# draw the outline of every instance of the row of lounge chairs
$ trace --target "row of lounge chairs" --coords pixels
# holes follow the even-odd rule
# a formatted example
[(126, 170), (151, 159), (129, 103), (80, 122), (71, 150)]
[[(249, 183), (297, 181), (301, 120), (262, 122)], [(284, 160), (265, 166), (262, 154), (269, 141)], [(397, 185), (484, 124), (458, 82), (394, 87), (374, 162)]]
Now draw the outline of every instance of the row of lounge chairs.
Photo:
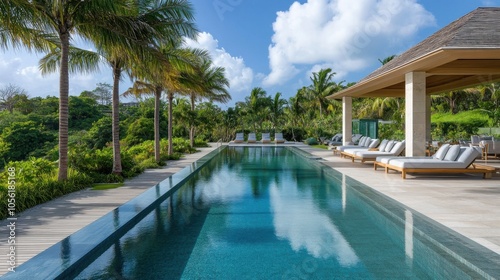
[[(274, 142), (275, 144), (284, 143), (287, 141), (283, 138), (283, 133), (275, 133), (275, 136), (274, 141), (271, 141), (270, 133), (262, 133), (262, 137), (260, 141), (257, 141), (255, 133), (249, 133), (248, 136), (247, 143), (255, 143), (259, 142), (265, 144)], [(245, 142), (244, 137), (244, 133), (237, 133), (235, 138), (232, 143), (243, 143)]]
[(350, 158), (353, 162), (357, 159), (362, 162), (369, 161), (374, 161), (374, 170), (380, 167), (384, 168), (387, 174), (391, 170), (401, 172), (402, 179), (406, 179), (407, 173), (436, 173), (440, 174), (455, 173), (479, 173), (483, 174), (483, 178), (491, 178), (496, 169), (491, 166), (481, 165), (474, 163), (480, 154), (478, 150), (473, 147), (465, 147), (458, 145), (443, 144), (432, 157), (405, 157), (399, 156), (403, 153), (405, 146), (405, 141), (382, 140), (380, 143), (378, 139), (371, 139), (368, 137), (364, 137), (357, 146), (341, 146), (337, 148), (342, 158)]

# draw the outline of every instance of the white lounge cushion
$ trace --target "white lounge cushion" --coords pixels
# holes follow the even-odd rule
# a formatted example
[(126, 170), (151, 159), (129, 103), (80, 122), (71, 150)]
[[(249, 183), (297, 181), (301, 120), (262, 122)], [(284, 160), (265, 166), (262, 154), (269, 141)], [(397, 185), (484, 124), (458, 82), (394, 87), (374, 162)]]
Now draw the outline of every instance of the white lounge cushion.
[(464, 167), (462, 168), (466, 168), (471, 164), (472, 164), (480, 152), (475, 149), (471, 147), (465, 147), (467, 148), (462, 148), (455, 162), (459, 162), (459, 163), (463, 164)]
[(372, 139), (368, 147), (369, 148), (375, 148), (379, 145), (380, 141), (379, 139)]
[(364, 146), (367, 138), (368, 137), (365, 136), (361, 137), (361, 138), (358, 143), (358, 146)]
[(403, 140), (404, 141), (397, 142), (390, 151), (390, 153), (397, 156), (397, 155), (401, 154), (405, 147), (405, 141)]
[(386, 152), (390, 152), (391, 148), (392, 149), (396, 142), (394, 140), (390, 140), (387, 144), (384, 150)]
[(357, 145), (347, 145), (345, 146), (338, 146), (336, 149), (341, 152), (343, 152), (348, 149), (354, 149), (361, 148)]
[(404, 168), (423, 168), (421, 169), (428, 168), (466, 168), (467, 166), (464, 167), (464, 164), (459, 162), (453, 161), (445, 161), (433, 158), (421, 159), (423, 158), (413, 158), (411, 159), (395, 159), (390, 161), (390, 165), (399, 167)]
[(370, 144), (372, 139), (370, 138), (372, 137), (366, 137), (364, 142), (362, 146), (364, 147), (368, 147)]
[(347, 153), (353, 155), (354, 155), (358, 152), (368, 151), (370, 149), (366, 147), (353, 147), (355, 148), (350, 148), (344, 149), (344, 151), (342, 152)]
[(448, 150), (443, 160), (448, 161), (455, 161), (457, 158), (460, 152), (460, 145), (452, 145)]
[(379, 151), (384, 151), (386, 146), (389, 141), (390, 140), (384, 139), (383, 139), (378, 147)]
[(374, 159), (381, 156), (395, 156), (389, 152), (371, 151), (357, 151), (355, 155), (363, 159)]
[(391, 160), (400, 159), (431, 159), (431, 157), (420, 156), (410, 157), (392, 156), (380, 156), (376, 158), (376, 161), (379, 162), (386, 164), (389, 164), (393, 161)]
[(434, 155), (433, 157), (440, 160), (443, 160), (450, 146), (449, 144), (443, 144)]
[(460, 151), (458, 157), (456, 161), (450, 161), (442, 160), (435, 158), (406, 158), (390, 159), (390, 165), (399, 167), (404, 168), (467, 168), (472, 164), (476, 157), (479, 153), (476, 149), (469, 147), (460, 147)]

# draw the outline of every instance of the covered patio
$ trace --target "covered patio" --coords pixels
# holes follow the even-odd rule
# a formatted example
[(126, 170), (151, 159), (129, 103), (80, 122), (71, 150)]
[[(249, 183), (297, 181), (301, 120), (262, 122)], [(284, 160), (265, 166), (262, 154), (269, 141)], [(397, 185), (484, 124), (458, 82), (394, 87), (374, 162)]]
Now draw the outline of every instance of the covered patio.
[(431, 140), (431, 120), (430, 116), (431, 100), (431, 95), (491, 82), (500, 81), (500, 8), (494, 8), (479, 8), (453, 22), (373, 72), (353, 86), (328, 97), (332, 99), (342, 99), (343, 105), (343, 138), (344, 144), (351, 141), (352, 131), (352, 98), (387, 97), (405, 97), (405, 120), (406, 156), (426, 156), (426, 142)]

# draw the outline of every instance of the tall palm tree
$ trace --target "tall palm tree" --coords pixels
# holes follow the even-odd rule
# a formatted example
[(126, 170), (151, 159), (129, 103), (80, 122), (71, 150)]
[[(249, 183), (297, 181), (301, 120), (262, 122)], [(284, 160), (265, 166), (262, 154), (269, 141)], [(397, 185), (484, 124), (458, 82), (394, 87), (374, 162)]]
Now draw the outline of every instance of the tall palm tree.
[[(9, 17), (7, 28), (23, 26), (29, 26), (34, 33), (43, 37), (47, 35), (53, 38), (57, 37), (57, 47), (61, 53), (60, 58), (60, 76), (59, 85), (60, 89), (59, 100), (59, 167), (58, 180), (62, 181), (67, 178), (68, 162), (68, 123), (69, 63), (70, 42), (72, 35), (77, 34), (81, 37), (92, 41), (98, 45), (107, 42), (112, 42), (120, 36), (133, 38), (135, 30), (128, 25), (125, 17), (120, 18), (119, 14), (130, 10), (131, 1), (102, 0), (98, 1), (66, 1), (44, 0), (37, 1), (23, 0), (2, 1), (2, 9), (10, 15), (30, 15), (26, 17)], [(26, 33), (22, 33), (17, 37), (16, 29), (10, 29), (10, 34), (16, 36), (16, 43), (19, 42), (26, 43)], [(129, 28), (121, 28), (126, 24)]]
[(336, 73), (331, 71), (333, 69), (328, 68), (326, 69), (322, 69), (318, 72), (314, 72), (311, 78), (312, 84), (308, 89), (310, 97), (319, 109), (320, 119), (322, 116), (324, 111), (328, 106), (329, 101), (326, 97), (342, 89), (342, 82), (338, 83), (334, 82), (333, 78)]
[[(192, 8), (188, 1), (182, 0), (165, 0), (161, 1), (149, 0), (128, 2), (135, 5), (117, 11), (116, 16), (104, 22), (108, 25), (99, 26), (94, 30), (89, 31), (87, 37), (96, 45), (98, 52), (111, 67), (113, 74), (112, 113), (113, 155), (113, 173), (118, 174), (122, 173), (119, 136), (119, 82), (124, 71), (135, 65), (148, 61), (156, 61), (159, 54), (150, 46), (165, 43), (170, 43), (174, 41), (179, 41), (182, 36), (195, 37), (196, 31), (193, 22), (193, 13)], [(82, 64), (88, 67), (97, 67), (96, 60), (78, 60), (80, 68)], [(84, 51), (79, 50), (81, 56)], [(65, 53), (61, 52), (61, 59)], [(88, 57), (93, 56), (87, 52)], [(60, 67), (64, 67), (61, 62)]]
[[(199, 62), (195, 65), (193, 71), (190, 73), (183, 73), (181, 81), (185, 87), (184, 91), (188, 93), (190, 100), (192, 114), (195, 110), (195, 101), (202, 99), (207, 99), (218, 102), (225, 103), (232, 99), (227, 90), (229, 86), (229, 81), (225, 76), (225, 68), (213, 66), (212, 61), (203, 57), (199, 57)], [(190, 143), (191, 147), (194, 147), (195, 123), (191, 121), (190, 134)]]
[(153, 95), (155, 100), (154, 105), (154, 156), (156, 162), (160, 162), (160, 115), (160, 111), (161, 95), (163, 91), (163, 87), (159, 84), (152, 84), (144, 81), (138, 80), (134, 82), (131, 88), (130, 88), (122, 94), (126, 97), (132, 95), (138, 97), (151, 94)]
[(272, 101), (271, 108), (271, 112), (270, 117), (273, 128), (276, 132), (276, 128), (279, 126), (284, 115), (284, 110), (287, 103), (287, 101), (286, 100), (281, 98), (282, 94), (279, 92), (277, 92), (274, 97)]
[(265, 90), (259, 87), (257, 87), (252, 89), (250, 96), (245, 98), (245, 102), (242, 103), (246, 116), (252, 124), (254, 132), (257, 130), (257, 124), (259, 124), (261, 128), (265, 118), (269, 114), (265, 114), (269, 109), (271, 101), (267, 94)]

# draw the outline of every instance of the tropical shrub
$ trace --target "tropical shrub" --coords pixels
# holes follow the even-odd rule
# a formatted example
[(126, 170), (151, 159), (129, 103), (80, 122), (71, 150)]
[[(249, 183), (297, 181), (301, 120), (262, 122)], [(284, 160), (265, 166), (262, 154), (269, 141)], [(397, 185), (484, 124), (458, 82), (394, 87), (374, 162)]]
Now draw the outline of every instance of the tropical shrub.
[(306, 138), (305, 143), (308, 145), (318, 145), (318, 142), (316, 138), (312, 137), (311, 137), (307, 139)]
[(206, 141), (202, 138), (201, 137), (197, 137), (196, 139), (195, 137), (195, 141), (194, 146), (197, 147), (207, 147), (209, 146), (207, 141)]
[[(6, 166), (6, 169), (0, 173), (0, 205), (1, 209), (8, 209), (8, 202), (7, 198), (8, 192), (8, 186), (9, 170), (14, 172), (16, 176), (12, 176), (15, 187), (15, 210), (17, 213), (65, 194), (90, 187), (93, 182), (93, 178), (80, 172), (70, 169), (68, 180), (63, 182), (58, 182), (56, 163), (40, 158), (30, 158), (30, 160), (9, 162)], [(0, 220), (7, 217), (7, 211), (0, 211)]]

